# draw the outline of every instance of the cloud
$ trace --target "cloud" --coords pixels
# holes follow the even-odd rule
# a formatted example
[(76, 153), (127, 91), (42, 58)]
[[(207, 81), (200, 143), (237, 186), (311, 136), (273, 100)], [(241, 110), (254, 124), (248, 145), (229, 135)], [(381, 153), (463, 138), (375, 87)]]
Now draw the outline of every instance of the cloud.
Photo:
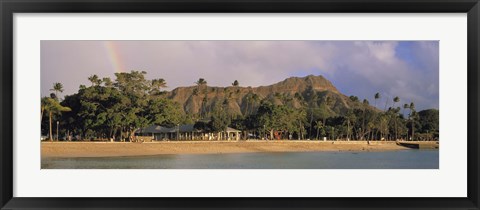
[[(165, 78), (170, 89), (180, 86), (190, 86), (201, 77), (206, 79), (211, 86), (228, 86), (235, 80), (239, 81), (241, 86), (257, 86), (273, 84), (291, 76), (322, 75), (329, 79), (346, 95), (355, 95), (372, 100), (375, 92), (381, 92), (384, 101), (397, 95), (402, 99), (401, 103), (414, 101), (418, 108), (438, 108), (438, 42), (421, 41), (417, 42), (375, 41), (112, 41), (117, 51), (117, 57), (121, 59), (123, 68), (130, 70), (146, 70), (149, 78)], [(80, 84), (89, 84), (87, 77), (93, 74), (112, 77), (115, 70), (103, 41), (43, 41), (41, 46), (42, 54), (42, 95), (47, 95), (53, 82), (62, 82), (66, 88), (65, 95), (76, 92)]]
[[(384, 108), (385, 102), (390, 107), (393, 103), (393, 98), (398, 95), (402, 101), (396, 105), (406, 103), (415, 102), (418, 108), (438, 108), (438, 48), (436, 42), (412, 42), (407, 45), (401, 42), (353, 42), (352, 46), (343, 45), (331, 61), (331, 62), (340, 64), (337, 68), (333, 69), (335, 73), (330, 79), (337, 85), (342, 92), (348, 95), (357, 95), (362, 98), (365, 98), (372, 102), (375, 93), (380, 92), (383, 97), (380, 108)], [(400, 55), (399, 50), (405, 50), (402, 48), (408, 48), (408, 56)]]

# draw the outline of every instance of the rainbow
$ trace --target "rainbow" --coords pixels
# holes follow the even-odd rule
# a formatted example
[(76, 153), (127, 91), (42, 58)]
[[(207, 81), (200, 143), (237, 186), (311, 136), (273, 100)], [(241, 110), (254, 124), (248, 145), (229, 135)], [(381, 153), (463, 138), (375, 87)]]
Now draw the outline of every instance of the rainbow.
[(118, 48), (114, 41), (103, 41), (103, 44), (106, 50), (109, 61), (115, 73), (120, 73), (125, 72), (124, 69), (124, 65), (121, 58)]

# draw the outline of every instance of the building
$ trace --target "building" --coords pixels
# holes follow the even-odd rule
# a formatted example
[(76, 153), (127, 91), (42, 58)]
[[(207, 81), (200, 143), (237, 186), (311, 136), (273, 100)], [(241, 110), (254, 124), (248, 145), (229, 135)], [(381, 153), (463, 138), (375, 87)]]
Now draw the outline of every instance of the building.
[(187, 124), (185, 125), (180, 125), (172, 127), (166, 127), (157, 125), (153, 125), (140, 129), (135, 132), (135, 135), (144, 137), (151, 136), (151, 139), (156, 141), (163, 140), (240, 140), (241, 131), (228, 127), (225, 131), (221, 132), (207, 132), (199, 129), (195, 129), (193, 124)]

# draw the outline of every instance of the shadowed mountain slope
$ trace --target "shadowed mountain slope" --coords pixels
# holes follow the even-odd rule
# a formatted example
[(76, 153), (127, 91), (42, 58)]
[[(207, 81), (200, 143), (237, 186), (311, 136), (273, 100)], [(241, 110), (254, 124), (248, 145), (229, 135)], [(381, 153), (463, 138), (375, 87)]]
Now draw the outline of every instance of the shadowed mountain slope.
[[(318, 107), (322, 105), (326, 105), (332, 114), (344, 114), (348, 109), (355, 108), (360, 108), (364, 106), (360, 101), (353, 100), (339, 92), (331, 82), (322, 76), (316, 76), (311, 75), (304, 77), (291, 77), (277, 83), (268, 86), (250, 87), (231, 86), (227, 87), (213, 87), (205, 85), (185, 87), (179, 87), (167, 93), (168, 97), (182, 105), (186, 113), (194, 114), (207, 113), (216, 106), (225, 106), (230, 114), (243, 115), (247, 115), (255, 112), (262, 100), (266, 100), (278, 105), (284, 104), (295, 108), (308, 107)], [(368, 108), (372, 109), (374, 108), (368, 105)]]

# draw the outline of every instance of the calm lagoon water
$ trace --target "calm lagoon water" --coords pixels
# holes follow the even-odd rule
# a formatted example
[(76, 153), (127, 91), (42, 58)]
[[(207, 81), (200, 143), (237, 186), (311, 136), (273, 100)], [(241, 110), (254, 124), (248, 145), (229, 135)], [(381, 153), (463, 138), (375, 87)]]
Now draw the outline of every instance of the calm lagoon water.
[(41, 165), (42, 169), (439, 169), (439, 150), (410, 150), (371, 152), (300, 152), (278, 153), (250, 153), (232, 154), (166, 155), (127, 157), (78, 158), (44, 158)]

